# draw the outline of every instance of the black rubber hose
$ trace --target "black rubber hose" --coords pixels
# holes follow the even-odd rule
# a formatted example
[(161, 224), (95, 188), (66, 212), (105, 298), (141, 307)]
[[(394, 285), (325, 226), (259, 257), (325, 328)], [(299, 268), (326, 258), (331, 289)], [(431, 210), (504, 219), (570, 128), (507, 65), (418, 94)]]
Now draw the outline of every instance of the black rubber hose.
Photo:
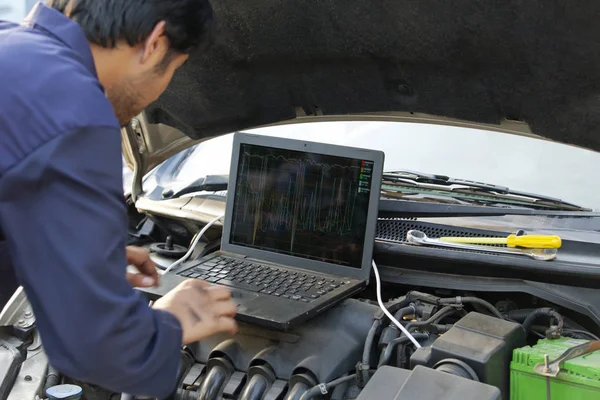
[(503, 320), (507, 318), (495, 307), (490, 303), (482, 299), (475, 297), (461, 297), (459, 296), (454, 298), (445, 298), (439, 300), (439, 304), (458, 304), (471, 303), (478, 304), (488, 309), (494, 316)]
[[(509, 318), (507, 319), (521, 323), (536, 309), (520, 309), (518, 310), (512, 310), (505, 314)], [(585, 328), (567, 318), (563, 316), (564, 324), (564, 329), (577, 330), (582, 330), (587, 332)]]
[(265, 376), (258, 374), (254, 374), (244, 389), (242, 393), (239, 398), (241, 400), (261, 400), (269, 386), (269, 382)]
[[(512, 310), (508, 312), (508, 318), (521, 323), (532, 313), (537, 309), (532, 308), (530, 309), (524, 309)], [(563, 316), (565, 328), (574, 328), (578, 329), (578, 327), (576, 327), (570, 323)]]
[(310, 388), (303, 382), (299, 382), (293, 386), (289, 391), (287, 395), (286, 400), (300, 400), (302, 396), (302, 394), (307, 392), (306, 391)]
[(361, 373), (362, 375), (362, 380), (365, 384), (369, 379), (368, 366), (370, 366), (370, 361), (373, 342), (378, 329), (382, 323), (380, 319), (376, 319), (373, 323), (367, 335), (363, 351), (362, 361), (363, 369)]
[(508, 319), (521, 323), (535, 310), (533, 309), (520, 309), (518, 310), (511, 310), (507, 313)]
[[(381, 335), (382, 339), (379, 341), (385, 340), (386, 343), (382, 343), (380, 353), (380, 359), (382, 357), (386, 349), (390, 342), (399, 336), (399, 331), (398, 327), (394, 324), (390, 324), (390, 326), (386, 327)], [(402, 324), (404, 325), (403, 320), (405, 316), (417, 313), (415, 306), (410, 306), (404, 307), (399, 310), (395, 313), (394, 318)]]
[(48, 373), (47, 373), (43, 391), (44, 395), (49, 388), (55, 386), (59, 384), (61, 380), (60, 373), (54, 367), (50, 366), (48, 368)]
[[(356, 379), (356, 374), (345, 376), (337, 379), (331, 382), (324, 384), (327, 391), (339, 385), (350, 381)], [(300, 400), (311, 400), (314, 396), (322, 394), (322, 385), (318, 385), (313, 387), (304, 393), (300, 398)]]
[(349, 385), (349, 382), (351, 381), (347, 381), (340, 384), (333, 389), (330, 400), (343, 400), (345, 399), (345, 395)]
[[(385, 351), (379, 363), (379, 368), (383, 365), (387, 365), (391, 358), (392, 354), (396, 347), (405, 343), (409, 341), (409, 337), (405, 336), (397, 338), (390, 342)], [(424, 340), (429, 338), (429, 335), (425, 333), (416, 333), (412, 335), (416, 340)]]
[(528, 335), (530, 333), (534, 322), (539, 318), (543, 316), (556, 319), (557, 323), (557, 330), (556, 335), (561, 336), (564, 328), (564, 320), (562, 316), (558, 312), (551, 308), (539, 308), (530, 313), (525, 320), (522, 325)]
[[(587, 339), (596, 340), (600, 341), (600, 338), (596, 335), (590, 332), (584, 330), (574, 329), (564, 329), (563, 332), (566, 336), (567, 334), (574, 335), (578, 335), (580, 339)], [(574, 337), (576, 336), (571, 336)]]
[[(390, 305), (386, 304), (386, 306), (389, 312), (393, 314), (398, 310), (406, 306), (412, 302), (406, 297), (405, 297), (400, 300), (393, 302), (392, 301)], [(377, 301), (373, 304), (378, 306), (378, 305)]]
[(458, 309), (452, 306), (446, 306), (441, 309), (432, 316), (426, 321), (421, 321), (411, 322), (407, 324), (405, 328), (408, 330), (415, 327), (420, 327), (429, 325), (437, 322), (446, 316), (450, 315), (458, 311)]
[(177, 393), (173, 400), (197, 400), (197, 392), (193, 390), (191, 390), (180, 389)]
[(226, 382), (229, 376), (227, 369), (223, 366), (218, 365), (211, 368), (206, 377), (202, 383), (198, 391), (197, 400), (217, 400), (220, 390)]

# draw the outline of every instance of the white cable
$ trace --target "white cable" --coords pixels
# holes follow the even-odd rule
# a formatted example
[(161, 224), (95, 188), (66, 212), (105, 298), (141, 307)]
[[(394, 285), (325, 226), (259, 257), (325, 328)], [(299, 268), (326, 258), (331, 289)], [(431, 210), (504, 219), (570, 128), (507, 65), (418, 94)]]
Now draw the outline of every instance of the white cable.
[(221, 215), (207, 223), (203, 228), (196, 236), (193, 240), (186, 254), (182, 257), (173, 263), (162, 272), (162, 275), (166, 274), (172, 269), (178, 266), (185, 261), (190, 257), (201, 238), (211, 226), (224, 217), (224, 215)]
[(399, 321), (389, 312), (383, 303), (382, 299), (381, 290), (381, 283), (378, 269), (374, 260), (373, 259), (372, 266), (375, 274), (376, 282), (376, 288), (377, 300), (380, 307), (384, 313), (391, 321), (395, 325), (406, 335), (417, 348), (421, 348), (422, 347), (418, 342)]

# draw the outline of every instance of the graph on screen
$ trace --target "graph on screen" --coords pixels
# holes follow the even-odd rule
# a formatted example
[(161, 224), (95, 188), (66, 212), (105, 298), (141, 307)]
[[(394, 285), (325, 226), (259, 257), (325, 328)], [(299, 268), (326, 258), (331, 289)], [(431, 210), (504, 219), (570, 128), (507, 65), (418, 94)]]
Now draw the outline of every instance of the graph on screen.
[(290, 255), (320, 260), (359, 268), (362, 258), (373, 163), (368, 161), (249, 145), (242, 145), (238, 167), (232, 230), (232, 243)]

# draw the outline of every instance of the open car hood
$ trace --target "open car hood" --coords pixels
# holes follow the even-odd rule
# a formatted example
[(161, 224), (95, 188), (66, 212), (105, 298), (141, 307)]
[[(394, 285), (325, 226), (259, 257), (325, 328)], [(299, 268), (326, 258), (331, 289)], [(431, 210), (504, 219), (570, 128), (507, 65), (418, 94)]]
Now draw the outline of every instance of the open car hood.
[(193, 54), (163, 95), (123, 131), (123, 146), (126, 160), (135, 170), (137, 186), (141, 183), (141, 176), (173, 154), (202, 140), (244, 129), (272, 124), (329, 120), (388, 120), (437, 123), (495, 130), (513, 134), (533, 135), (594, 150), (600, 150), (600, 40), (600, 1), (584, 1), (576, 6), (564, 0), (451, 1), (359, 0), (278, 0), (242, 1), (212, 1), (220, 28), (216, 46), (208, 54)]

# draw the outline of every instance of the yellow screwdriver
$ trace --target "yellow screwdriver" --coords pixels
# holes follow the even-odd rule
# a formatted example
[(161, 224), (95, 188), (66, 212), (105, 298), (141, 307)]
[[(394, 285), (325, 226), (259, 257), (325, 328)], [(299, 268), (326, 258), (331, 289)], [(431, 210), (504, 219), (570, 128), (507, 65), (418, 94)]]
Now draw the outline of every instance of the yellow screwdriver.
[(544, 235), (523, 235), (519, 236), (512, 234), (505, 238), (491, 238), (469, 237), (439, 237), (440, 241), (456, 243), (469, 244), (496, 245), (505, 245), (509, 247), (535, 248), (538, 249), (557, 249), (561, 247), (562, 243), (560, 236)]

